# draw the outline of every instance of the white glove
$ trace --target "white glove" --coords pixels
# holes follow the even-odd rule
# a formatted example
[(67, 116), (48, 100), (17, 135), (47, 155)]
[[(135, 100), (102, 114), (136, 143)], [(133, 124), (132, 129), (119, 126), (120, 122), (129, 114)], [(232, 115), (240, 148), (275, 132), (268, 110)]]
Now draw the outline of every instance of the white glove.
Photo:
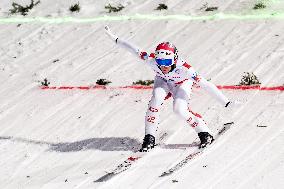
[(108, 26), (105, 26), (105, 30), (106, 32), (112, 39), (113, 40), (117, 43), (118, 36), (117, 36), (113, 34)]

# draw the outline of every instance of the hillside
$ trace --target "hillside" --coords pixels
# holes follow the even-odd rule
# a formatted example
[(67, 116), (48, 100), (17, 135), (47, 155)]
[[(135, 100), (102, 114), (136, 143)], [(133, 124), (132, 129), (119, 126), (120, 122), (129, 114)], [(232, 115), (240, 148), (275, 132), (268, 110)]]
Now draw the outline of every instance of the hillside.
[[(191, 0), (165, 1), (136, 0), (104, 1), (79, 0), (81, 8), (79, 12), (70, 12), (69, 7), (79, 1), (43, 0), (24, 16), (17, 14), (9, 14), (13, 2), (6, 0), (1, 0), (0, 5), (0, 111), (0, 188), (14, 189), (19, 188), (168, 188), (209, 188), (270, 189), (279, 188), (284, 185), (284, 151), (283, 114), (284, 100), (283, 91), (237, 90), (221, 90), (230, 99), (242, 102), (242, 107), (227, 110), (201, 89), (195, 88), (192, 97), (191, 106), (193, 110), (200, 113), (214, 132), (224, 123), (234, 121), (233, 127), (212, 148), (180, 170), (168, 177), (161, 178), (158, 176), (189, 153), (182, 148), (170, 149), (162, 148), (142, 158), (128, 170), (106, 182), (94, 182), (127, 158), (139, 147), (144, 135), (144, 117), (151, 94), (151, 89), (138, 90), (118, 87), (129, 86), (137, 80), (152, 80), (155, 74), (134, 56), (117, 46), (108, 38), (103, 29), (108, 24), (116, 34), (149, 52), (153, 52), (157, 44), (162, 41), (170, 41), (176, 45), (181, 55), (202, 75), (216, 85), (238, 85), (245, 72), (253, 72), (261, 83), (261, 87), (284, 86), (284, 17), (278, 16), (284, 14), (284, 1), (263, 1), (265, 9), (256, 10), (252, 9), (259, 1), (252, 0), (240, 1), (195, 1)], [(168, 134), (165, 145), (189, 145), (198, 137), (194, 131), (175, 115), (172, 110), (172, 99), (166, 101), (162, 110), (159, 132)], [(103, 78), (112, 82), (107, 90), (41, 90), (41, 83), (46, 77), (51, 87), (70, 86), (94, 86), (97, 80)], [(105, 7), (109, 2), (114, 5), (122, 4), (125, 8), (118, 12), (108, 13)], [(167, 10), (154, 10), (160, 2), (169, 5)], [(28, 5), (30, 0), (13, 1), (23, 5)], [(214, 11), (204, 11), (205, 7), (219, 7)], [(137, 19), (137, 15), (148, 15), (144, 19)], [(164, 19), (170, 15), (179, 15), (174, 18)], [(106, 20), (95, 19), (105, 16)], [(236, 17), (226, 18), (228, 14)], [(272, 17), (262, 17), (268, 14)], [(51, 22), (57, 19), (61, 22)]]

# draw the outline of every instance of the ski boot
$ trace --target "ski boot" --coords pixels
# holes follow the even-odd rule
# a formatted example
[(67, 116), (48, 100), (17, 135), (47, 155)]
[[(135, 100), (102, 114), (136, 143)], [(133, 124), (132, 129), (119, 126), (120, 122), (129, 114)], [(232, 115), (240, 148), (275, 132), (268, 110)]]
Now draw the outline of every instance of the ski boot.
[(148, 152), (148, 151), (156, 146), (155, 143), (155, 137), (149, 134), (145, 135), (145, 136), (143, 140), (143, 143), (141, 149), (138, 151), (143, 152)]
[(207, 132), (202, 132), (198, 133), (198, 135), (200, 139), (200, 143), (199, 148), (202, 149), (200, 148), (205, 148), (213, 142), (214, 140), (213, 136), (211, 135)]

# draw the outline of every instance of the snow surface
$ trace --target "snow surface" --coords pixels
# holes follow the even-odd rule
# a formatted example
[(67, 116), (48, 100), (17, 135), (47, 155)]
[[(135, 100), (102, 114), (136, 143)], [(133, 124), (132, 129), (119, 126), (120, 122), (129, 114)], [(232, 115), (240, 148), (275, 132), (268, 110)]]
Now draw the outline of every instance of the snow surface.
[[(231, 99), (242, 101), (243, 106), (228, 110), (224, 108), (202, 90), (195, 88), (191, 103), (193, 110), (202, 114), (211, 129), (216, 132), (217, 128), (225, 122), (234, 121), (235, 125), (224, 137), (220, 138), (220, 143), (179, 171), (168, 177), (161, 178), (157, 176), (187, 154), (183, 149), (161, 149), (146, 156), (125, 172), (104, 183), (95, 183), (94, 181), (113, 169), (139, 147), (144, 135), (144, 117), (148, 102), (151, 96), (151, 90), (94, 90), (90, 91), (78, 90), (40, 90), (40, 81), (47, 77), (52, 86), (85, 86), (94, 85), (97, 79), (104, 78), (112, 81), (111, 86), (127, 86), (138, 80), (154, 79), (153, 72), (124, 50), (117, 47), (104, 33), (103, 26), (108, 24), (115, 33), (148, 51), (153, 51), (157, 43), (165, 40), (173, 42), (178, 48), (181, 55), (204, 76), (219, 85), (234, 85), (239, 83), (244, 72), (253, 72), (259, 79), (263, 86), (284, 86), (284, 19), (259, 19), (255, 20), (206, 20), (202, 21), (152, 20), (135, 20), (80, 23), (53, 24), (47, 23), (0, 23), (0, 30), (0, 172), (0, 189), (51, 188), (177, 188), (220, 189), (224, 188), (245, 189), (272, 189), (284, 187), (284, 124), (284, 96), (282, 91), (247, 91), (223, 90), (224, 94)], [(252, 8), (257, 1), (251, 0), (244, 1), (230, 0), (201, 1), (187, 0), (170, 1), (130, 0), (119, 1), (91, 0), (80, 0), (81, 9), (80, 13), (70, 13), (68, 8), (79, 1), (41, 0), (40, 4), (33, 9), (26, 17), (34, 17), (38, 16), (52, 18), (67, 16), (86, 18), (105, 15), (118, 15), (149, 14), (157, 15), (180, 14), (203, 15), (214, 14), (200, 9), (207, 1), (210, 6), (219, 6), (218, 12), (226, 13), (244, 13), (253, 12)], [(197, 137), (193, 130), (182, 120), (172, 113), (172, 103), (170, 99), (163, 106), (159, 131), (169, 133), (167, 144), (191, 144)], [(12, 0), (0, 0), (0, 17), (5, 18), (14, 17), (23, 18), (19, 15), (8, 15)], [(108, 14), (104, 6), (109, 3), (122, 3), (126, 8), (120, 12)], [(284, 1), (266, 1), (268, 11), (284, 11)], [(159, 3), (166, 3), (170, 8), (166, 11), (154, 11)], [(28, 0), (14, 0), (21, 4), (29, 4)]]

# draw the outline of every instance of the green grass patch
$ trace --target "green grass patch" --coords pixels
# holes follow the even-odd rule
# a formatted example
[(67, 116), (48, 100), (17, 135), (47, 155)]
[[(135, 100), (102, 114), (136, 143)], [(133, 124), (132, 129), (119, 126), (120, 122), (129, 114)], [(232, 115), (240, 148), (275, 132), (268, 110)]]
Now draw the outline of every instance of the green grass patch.
[(69, 10), (72, 12), (79, 12), (81, 8), (79, 4), (79, 1), (78, 3), (70, 6)]
[(154, 82), (154, 80), (143, 80), (145, 81), (141, 80), (137, 80), (139, 81), (133, 82), (133, 85), (138, 85), (149, 86), (153, 84)]
[(154, 10), (167, 10), (168, 8), (169, 7), (165, 4), (159, 4), (157, 8)]
[(257, 76), (254, 75), (254, 73), (244, 72), (245, 75), (243, 76), (240, 83), (238, 84), (241, 85), (259, 85), (262, 83), (258, 80)]
[(109, 10), (108, 11), (108, 13), (114, 12), (118, 12), (125, 8), (123, 5), (119, 4), (118, 6), (114, 6), (110, 4), (109, 4), (105, 6), (105, 9)]
[(98, 79), (96, 82), (97, 85), (108, 85), (109, 83), (113, 83), (112, 82), (105, 79)]
[(30, 10), (34, 8), (34, 6), (38, 5), (40, 2), (41, 1), (37, 1), (35, 4), (34, 1), (35, 0), (31, 0), (31, 1), (30, 5), (23, 6), (17, 3), (13, 2), (12, 5), (13, 8), (9, 10), (10, 12), (10, 14), (15, 14), (19, 13), (24, 16), (26, 16)]

